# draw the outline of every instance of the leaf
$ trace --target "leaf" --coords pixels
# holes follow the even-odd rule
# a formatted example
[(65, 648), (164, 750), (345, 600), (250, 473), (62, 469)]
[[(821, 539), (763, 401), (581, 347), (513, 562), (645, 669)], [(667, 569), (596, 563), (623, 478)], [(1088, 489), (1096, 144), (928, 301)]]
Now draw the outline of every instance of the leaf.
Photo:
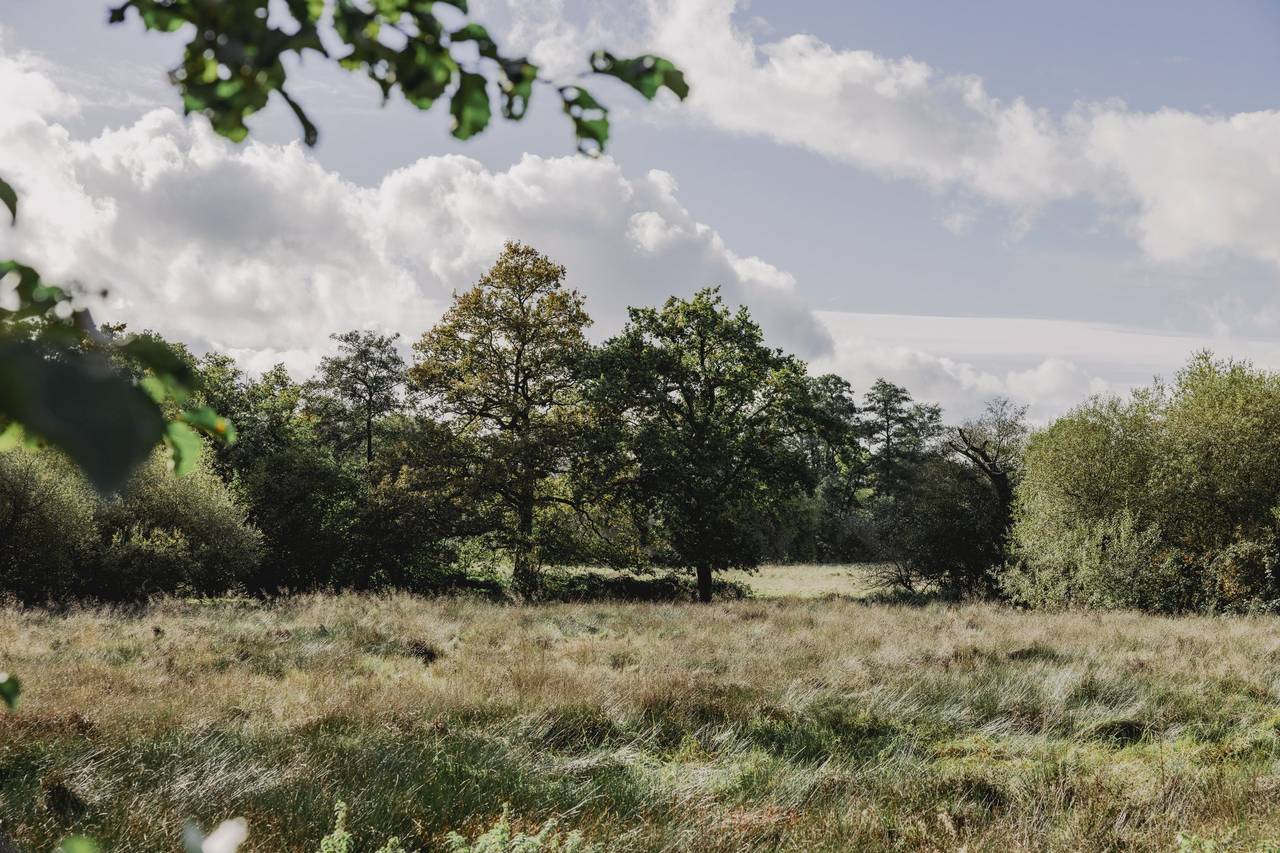
[(453, 93), (450, 110), (453, 117), (452, 132), (455, 137), (461, 140), (466, 140), (485, 129), (490, 119), (491, 112), (485, 77), (469, 72), (461, 71), (458, 89)]
[(11, 185), (2, 179), (0, 179), (0, 200), (10, 212), (12, 220), (12, 224), (16, 224), (17, 219), (18, 197), (16, 192)]
[(21, 691), (21, 685), (17, 677), (5, 672), (0, 672), (0, 698), (10, 710), (16, 709)]
[(584, 89), (580, 87), (572, 86), (559, 89), (564, 111), (574, 123), (579, 152), (594, 155), (603, 153), (608, 139), (610, 128), (608, 117), (608, 110)]
[(453, 43), (475, 42), (480, 55), (492, 59), (498, 59), (498, 50), (496, 45), (485, 27), (476, 23), (470, 23), (451, 33), (450, 38)]
[(510, 60), (501, 62), (502, 73), (499, 82), (503, 97), (502, 111), (505, 119), (518, 121), (523, 118), (532, 94), (532, 88), (537, 76), (538, 68), (524, 60)]
[(226, 418), (219, 415), (212, 409), (208, 407), (201, 407), (187, 410), (179, 414), (179, 420), (229, 445), (234, 443), (238, 437), (234, 424)]
[(68, 354), (55, 361), (31, 342), (21, 341), (0, 345), (0, 412), (22, 424), (27, 432), (37, 435), (66, 452), (100, 491), (109, 492), (119, 489), (136, 465), (143, 460), (164, 434), (164, 423), (158, 407), (141, 389), (98, 357)]
[(119, 350), (133, 358), (156, 375), (169, 393), (178, 402), (182, 402), (196, 387), (197, 379), (193, 368), (185, 361), (168, 345), (155, 337), (139, 336), (132, 338), (119, 346)]
[(166, 424), (165, 435), (165, 441), (171, 452), (173, 459), (175, 473), (180, 476), (184, 475), (190, 471), (198, 461), (203, 449), (203, 443), (198, 433), (188, 425), (180, 421), (171, 421)]
[(670, 61), (654, 55), (644, 55), (631, 59), (620, 59), (605, 51), (598, 51), (591, 56), (591, 66), (596, 73), (612, 76), (626, 83), (639, 92), (648, 100), (652, 100), (660, 88), (666, 87), (682, 100), (688, 97), (689, 89), (682, 72)]
[(89, 838), (84, 836), (74, 836), (68, 838), (63, 841), (59, 848), (58, 853), (99, 853), (100, 849), (96, 842)]

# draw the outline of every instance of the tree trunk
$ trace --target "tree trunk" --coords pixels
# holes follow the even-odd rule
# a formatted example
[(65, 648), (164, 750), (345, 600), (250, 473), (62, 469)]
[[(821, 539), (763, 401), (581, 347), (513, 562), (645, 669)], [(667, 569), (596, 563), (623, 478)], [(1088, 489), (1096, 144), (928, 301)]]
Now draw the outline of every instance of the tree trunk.
[(702, 603), (710, 603), (712, 600), (712, 571), (709, 565), (703, 564), (696, 567), (697, 579), (697, 583), (698, 601)]
[(517, 510), (517, 533), (516, 542), (513, 552), (513, 575), (512, 580), (515, 590), (523, 596), (528, 597), (535, 595), (538, 591), (538, 574), (533, 555), (534, 498), (531, 490), (528, 494), (522, 495)]

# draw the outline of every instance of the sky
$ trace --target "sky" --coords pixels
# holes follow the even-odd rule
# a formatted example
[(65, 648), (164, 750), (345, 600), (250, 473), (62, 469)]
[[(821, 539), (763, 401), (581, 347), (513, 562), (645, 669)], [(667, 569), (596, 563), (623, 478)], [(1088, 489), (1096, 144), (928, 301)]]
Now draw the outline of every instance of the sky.
[(276, 103), (253, 119), (253, 141), (236, 146), (215, 137), (200, 118), (185, 119), (163, 73), (180, 55), (181, 38), (144, 33), (136, 20), (109, 28), (98, 0), (7, 0), (0, 12), (0, 172), (22, 191), (20, 226), (0, 231), (0, 255), (36, 262), (49, 276), (110, 293), (97, 315), (234, 355), (252, 372), (282, 361), (300, 377), (331, 349), (328, 333), (364, 327), (416, 337), (445, 309), (451, 293), (474, 283), (507, 238), (528, 241), (568, 267), (568, 282), (587, 296), (598, 339), (619, 329), (628, 304), (651, 304), (710, 285), (751, 308), (771, 341), (848, 378), (859, 392), (881, 375), (965, 418), (994, 395), (1022, 400), (1042, 422), (1092, 393), (1116, 392), (1172, 373), (1200, 347), (1280, 368), (1280, 4), (1258, 0), (966, 4), (816, 0), (472, 0), (473, 17), (559, 79), (575, 80), (591, 48), (661, 53), (684, 68), (693, 95), (649, 104), (614, 81), (591, 81), (592, 91), (614, 109), (609, 157), (593, 160), (575, 154), (570, 128), (551, 92), (539, 92), (524, 123), (498, 124), (469, 144), (451, 140), (445, 110), (422, 113), (394, 99), (383, 108), (370, 82), (312, 60), (296, 70), (293, 90), (321, 127), (321, 143), (307, 150), (286, 107)]

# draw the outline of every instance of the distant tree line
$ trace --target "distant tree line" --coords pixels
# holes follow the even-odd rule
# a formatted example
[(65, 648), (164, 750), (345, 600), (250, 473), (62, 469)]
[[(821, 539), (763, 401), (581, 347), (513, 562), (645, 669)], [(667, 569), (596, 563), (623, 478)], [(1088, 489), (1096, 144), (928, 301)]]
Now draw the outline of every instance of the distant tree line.
[[(772, 561), (872, 561), (896, 584), (956, 594), (996, 593), (1011, 524), (1021, 448), (1027, 432), (1023, 410), (997, 400), (984, 417), (957, 428), (944, 428), (938, 407), (915, 402), (906, 390), (881, 379), (860, 396), (838, 375), (811, 376), (801, 359), (765, 345), (761, 329), (745, 308), (730, 308), (714, 289), (632, 310), (622, 331), (598, 346), (588, 340), (589, 317), (582, 296), (564, 285), (565, 269), (526, 245), (510, 243), (475, 287), (456, 295), (441, 320), (414, 342), (407, 362), (395, 337), (359, 330), (333, 336), (338, 349), (303, 383), (278, 366), (255, 378), (242, 373), (229, 356), (176, 350), (197, 378), (197, 400), (235, 423), (236, 443), (209, 442), (192, 474), (167, 477), (163, 449), (115, 495), (101, 497), (52, 449), (0, 452), (0, 590), (31, 602), (81, 597), (130, 598), (159, 592), (220, 593), (232, 588), (255, 594), (328, 588), (442, 590), (484, 583), (485, 570), (503, 566), (516, 594), (534, 599), (545, 593), (546, 570), (574, 566), (607, 567), (640, 574), (670, 569), (692, 578), (698, 599), (711, 600), (716, 573)], [(129, 347), (110, 346), (111, 358), (145, 384), (149, 368), (129, 361)], [(158, 340), (107, 327), (116, 341)]]

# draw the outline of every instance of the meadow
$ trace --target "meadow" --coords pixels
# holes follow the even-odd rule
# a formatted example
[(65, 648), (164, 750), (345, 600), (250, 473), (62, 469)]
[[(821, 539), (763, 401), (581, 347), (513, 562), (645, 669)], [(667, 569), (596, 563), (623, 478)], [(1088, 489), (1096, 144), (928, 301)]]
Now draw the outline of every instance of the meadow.
[(0, 849), (51, 850), (69, 833), (90, 833), (109, 851), (179, 850), (182, 824), (244, 815), (251, 829), (245, 851), (316, 851), (343, 800), (356, 850), (375, 850), (393, 834), (410, 850), (446, 849), (449, 831), (476, 838), (506, 810), (516, 831), (535, 832), (549, 820), (604, 850), (1195, 850), (1260, 849), (1279, 834), (1280, 638), (1272, 618), (1026, 612), (990, 604), (909, 606), (862, 600), (868, 586), (853, 569), (773, 567), (756, 576), (758, 597), (709, 605), (608, 603), (511, 606), (474, 599), (351, 594), (298, 596), (275, 603), (166, 599), (132, 609), (0, 610), (0, 662), (25, 680), (19, 710), (0, 715)]

